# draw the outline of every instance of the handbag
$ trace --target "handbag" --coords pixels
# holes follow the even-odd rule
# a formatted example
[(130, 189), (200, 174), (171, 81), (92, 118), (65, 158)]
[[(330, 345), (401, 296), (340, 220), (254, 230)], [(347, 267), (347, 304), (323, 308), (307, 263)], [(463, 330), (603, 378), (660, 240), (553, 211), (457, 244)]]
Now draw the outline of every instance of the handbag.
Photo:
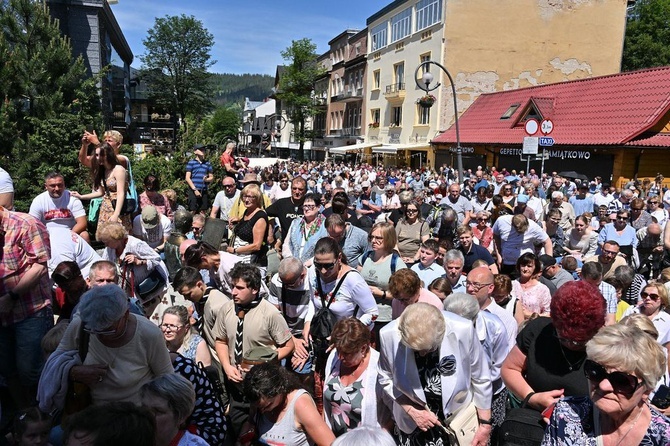
[(531, 408), (527, 407), (528, 400), (536, 392), (530, 392), (523, 401), (521, 407), (510, 409), (498, 431), (498, 446), (539, 446), (544, 436), (545, 426), (541, 412)]
[(472, 402), (464, 408), (453, 414), (446, 420), (446, 431), (451, 445), (466, 446), (470, 446), (474, 438), (479, 425), (478, 416), (474, 402)]
[[(142, 304), (150, 297), (160, 290), (164, 288), (167, 282), (158, 268), (154, 268), (144, 280), (137, 284), (135, 282), (135, 275), (132, 266), (126, 263), (123, 268), (122, 275), (122, 288), (128, 292), (130, 297), (137, 297)], [(129, 275), (128, 273), (129, 265), (130, 267)]]
[[(68, 417), (90, 406), (92, 403), (91, 389), (85, 384), (73, 380), (69, 377), (68, 382), (68, 388), (62, 413), (62, 419), (64, 420)], [(82, 322), (79, 332), (79, 344), (78, 351), (82, 365), (88, 353), (90, 334), (84, 330), (84, 325)]]

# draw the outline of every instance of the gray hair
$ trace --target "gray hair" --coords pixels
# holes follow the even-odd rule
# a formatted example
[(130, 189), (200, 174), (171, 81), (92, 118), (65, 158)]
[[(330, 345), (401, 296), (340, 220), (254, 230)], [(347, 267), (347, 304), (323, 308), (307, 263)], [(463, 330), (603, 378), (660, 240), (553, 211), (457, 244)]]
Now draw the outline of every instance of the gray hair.
[(459, 261), (463, 266), (465, 261), (463, 253), (460, 250), (452, 249), (445, 254), (444, 259), (444, 265), (447, 265), (448, 262)]
[(118, 282), (119, 274), (117, 266), (113, 262), (106, 260), (101, 260), (94, 262), (91, 266), (89, 270), (89, 280), (94, 281), (98, 272), (104, 270), (109, 271), (113, 271), (115, 275), (115, 281)]
[(282, 260), (279, 265), (278, 270), (278, 274), (280, 278), (285, 277), (289, 275), (293, 275), (302, 273), (304, 266), (302, 262), (299, 258), (295, 257), (289, 257)]
[(622, 284), (624, 289), (629, 287), (633, 283), (636, 273), (635, 269), (628, 265), (621, 265), (614, 270), (614, 278)]
[(469, 294), (460, 292), (450, 294), (443, 302), (445, 311), (451, 312), (471, 321), (475, 321), (480, 309), (479, 304), (475, 297)]
[(559, 198), (563, 199), (564, 195), (561, 191), (554, 191), (551, 196), (552, 199), (556, 199)]
[(122, 318), (129, 308), (128, 299), (122, 288), (115, 284), (109, 284), (92, 288), (83, 295), (78, 306), (81, 319), (84, 326), (94, 331), (99, 331), (107, 329)]
[(414, 198), (414, 194), (412, 191), (406, 190), (404, 191), (403, 191), (398, 194), (399, 200), (401, 204), (406, 204), (410, 203), (413, 199)]
[(632, 373), (642, 380), (645, 387), (649, 390), (654, 389), (656, 385), (667, 369), (664, 350), (657, 341), (637, 327), (618, 324), (602, 327), (599, 332), (587, 343), (586, 348), (587, 357), (606, 368), (612, 368), (627, 373)]
[(156, 396), (165, 400), (175, 416), (180, 423), (184, 422), (191, 414), (195, 406), (195, 391), (192, 383), (187, 379), (181, 375), (176, 373), (171, 373), (155, 378), (143, 385), (140, 392), (142, 398), (149, 394)]
[(367, 426), (360, 426), (347, 432), (335, 440), (332, 444), (332, 446), (367, 446), (371, 445), (382, 446), (395, 446), (395, 442), (390, 434), (383, 429), (378, 429)]
[(446, 330), (446, 324), (443, 314), (434, 306), (426, 303), (418, 302), (408, 306), (403, 312), (398, 320), (398, 329), (400, 333), (401, 341), (407, 347), (415, 351), (435, 351), (440, 347)]

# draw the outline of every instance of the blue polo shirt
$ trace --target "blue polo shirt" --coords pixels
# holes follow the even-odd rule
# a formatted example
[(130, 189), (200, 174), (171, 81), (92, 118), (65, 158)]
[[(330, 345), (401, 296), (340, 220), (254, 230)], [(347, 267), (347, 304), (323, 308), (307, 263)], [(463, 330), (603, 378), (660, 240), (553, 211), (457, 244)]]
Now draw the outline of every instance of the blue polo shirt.
[(186, 171), (191, 173), (191, 180), (196, 188), (201, 191), (206, 189), (207, 187), (206, 183), (204, 182), (204, 178), (213, 171), (213, 169), (209, 161), (200, 162), (199, 160), (193, 159), (188, 162), (186, 167)]
[(465, 259), (464, 265), (463, 272), (467, 274), (472, 270), (472, 266), (474, 262), (480, 259), (486, 261), (490, 265), (494, 263), (493, 258), (487, 249), (476, 244), (474, 242), (469, 252), (465, 253), (462, 248), (460, 248), (464, 255)]

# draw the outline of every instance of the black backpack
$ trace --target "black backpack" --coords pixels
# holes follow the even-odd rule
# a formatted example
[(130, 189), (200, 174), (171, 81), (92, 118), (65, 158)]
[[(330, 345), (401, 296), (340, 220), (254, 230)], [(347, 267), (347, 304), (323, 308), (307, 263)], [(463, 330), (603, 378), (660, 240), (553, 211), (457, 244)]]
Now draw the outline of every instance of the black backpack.
[[(317, 290), (322, 306), (313, 316), (310, 327), (310, 336), (312, 341), (315, 358), (315, 371), (322, 375), (324, 373), (327, 356), (326, 352), (329, 346), (329, 342), (327, 338), (331, 335), (334, 326), (338, 320), (336, 315), (329, 308), (333, 301), (331, 298), (327, 303), (321, 285), (318, 275), (316, 279)], [(345, 273), (340, 279), (333, 290), (331, 295), (335, 297), (346, 277), (353, 269)], [(356, 308), (353, 315), (357, 312)]]

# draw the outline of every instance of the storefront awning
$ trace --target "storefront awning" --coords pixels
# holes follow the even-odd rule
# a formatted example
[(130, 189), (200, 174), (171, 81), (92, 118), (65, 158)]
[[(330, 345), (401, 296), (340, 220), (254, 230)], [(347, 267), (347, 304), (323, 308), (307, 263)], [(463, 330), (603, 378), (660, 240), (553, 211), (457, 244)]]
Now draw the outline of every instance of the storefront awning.
[(426, 151), (430, 150), (430, 144), (388, 144), (373, 148), (372, 152), (382, 154), (395, 154), (399, 151), (410, 150), (421, 150)]
[(381, 143), (361, 143), (359, 144), (351, 145), (339, 147), (330, 148), (329, 151), (330, 154), (339, 154), (343, 155), (349, 153), (355, 153), (363, 150), (364, 149), (379, 146), (381, 146)]

